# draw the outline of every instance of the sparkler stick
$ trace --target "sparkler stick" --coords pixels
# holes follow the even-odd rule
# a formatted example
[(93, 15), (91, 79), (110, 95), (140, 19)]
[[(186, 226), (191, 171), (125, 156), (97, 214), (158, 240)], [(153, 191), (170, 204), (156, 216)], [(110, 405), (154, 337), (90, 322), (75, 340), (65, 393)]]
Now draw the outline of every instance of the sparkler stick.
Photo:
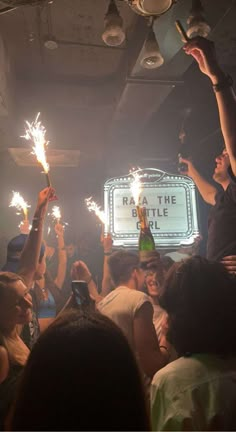
[(188, 36), (187, 35), (187, 34), (180, 21), (178, 20), (175, 21), (176, 28), (179, 33), (181, 36), (183, 42), (186, 43), (190, 40)]
[(38, 119), (40, 114), (39, 112), (33, 122), (26, 121), (25, 135), (23, 136), (26, 140), (30, 140), (34, 143), (33, 148), (32, 154), (36, 155), (37, 160), (41, 165), (45, 174), (46, 178), (47, 186), (50, 187), (51, 183), (49, 175), (49, 170), (50, 168), (46, 156), (46, 148), (49, 142), (45, 139), (46, 129)]
[(85, 202), (89, 211), (92, 212), (96, 213), (95, 214), (104, 225), (106, 224), (106, 217), (104, 211), (102, 211), (100, 206), (94, 201), (93, 202), (92, 197), (85, 199)]
[(22, 211), (24, 216), (24, 220), (28, 221), (28, 209), (30, 206), (24, 199), (20, 194), (19, 192), (14, 192), (13, 190), (13, 195), (9, 207), (16, 207), (19, 212), (21, 212)]

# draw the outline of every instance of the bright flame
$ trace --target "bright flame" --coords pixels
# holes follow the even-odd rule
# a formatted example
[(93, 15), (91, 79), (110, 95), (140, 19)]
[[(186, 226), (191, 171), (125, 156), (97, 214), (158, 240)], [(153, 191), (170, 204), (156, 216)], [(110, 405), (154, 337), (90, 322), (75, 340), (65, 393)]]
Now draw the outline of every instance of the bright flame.
[(103, 224), (106, 224), (106, 219), (105, 212), (101, 210), (101, 208), (96, 202), (92, 200), (92, 197), (85, 199), (85, 202), (89, 211), (92, 212), (94, 212), (96, 215), (100, 220)]
[(59, 207), (60, 206), (53, 206), (51, 215), (52, 215), (53, 218), (59, 223), (59, 222), (61, 219), (61, 211)]
[(142, 191), (142, 184), (140, 180), (141, 176), (136, 172), (131, 172), (131, 173), (134, 178), (134, 179), (131, 183), (130, 189), (135, 202), (136, 207), (137, 206), (139, 205), (139, 201), (140, 195)]
[(26, 140), (30, 140), (34, 143), (33, 147), (33, 151), (32, 154), (36, 155), (37, 160), (42, 166), (45, 173), (48, 173), (50, 168), (48, 162), (47, 164), (46, 155), (46, 148), (48, 144), (48, 140), (47, 142), (45, 138), (46, 131), (45, 127), (38, 120), (40, 113), (38, 113), (34, 121), (31, 123), (27, 120), (26, 123), (27, 127), (25, 131), (26, 132), (24, 136), (23, 136)]
[(9, 207), (16, 207), (18, 211), (23, 211), (25, 218), (27, 218), (28, 210), (28, 209), (30, 206), (24, 199), (20, 194), (19, 192), (14, 192), (13, 190), (12, 194), (13, 193), (12, 199), (10, 203)]

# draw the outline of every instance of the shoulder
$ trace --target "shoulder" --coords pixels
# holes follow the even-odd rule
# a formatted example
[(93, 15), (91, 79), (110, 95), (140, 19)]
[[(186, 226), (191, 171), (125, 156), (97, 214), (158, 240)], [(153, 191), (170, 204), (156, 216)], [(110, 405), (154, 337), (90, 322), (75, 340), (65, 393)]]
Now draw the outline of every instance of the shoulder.
[[(171, 387), (175, 382), (178, 387), (179, 382), (186, 382), (186, 378), (188, 377), (188, 371), (190, 370), (195, 371), (195, 359), (188, 357), (180, 357), (180, 358), (170, 363), (155, 374), (153, 378), (152, 385), (153, 387), (157, 387), (159, 388), (163, 386), (167, 386), (168, 387), (171, 383)], [(193, 374), (194, 372), (190, 373)]]
[(1, 344), (0, 347), (0, 384), (7, 378), (9, 371), (9, 360), (7, 350)]

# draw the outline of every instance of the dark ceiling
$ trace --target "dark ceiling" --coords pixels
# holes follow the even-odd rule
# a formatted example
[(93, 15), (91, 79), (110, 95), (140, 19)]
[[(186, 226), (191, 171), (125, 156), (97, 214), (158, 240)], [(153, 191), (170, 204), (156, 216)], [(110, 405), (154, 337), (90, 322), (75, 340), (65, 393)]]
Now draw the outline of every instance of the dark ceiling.
[[(153, 71), (143, 69), (140, 65), (140, 57), (147, 32), (147, 20), (134, 13), (125, 1), (117, 0), (117, 5), (124, 22), (126, 41), (119, 47), (108, 47), (102, 42), (103, 20), (108, 4), (108, 0), (56, 0), (38, 5), (23, 6), (4, 14), (0, 14), (0, 32), (5, 48), (0, 47), (0, 122), (2, 190), (2, 206), (6, 206), (10, 190), (19, 188), (28, 189), (30, 196), (43, 184), (38, 168), (18, 167), (8, 152), (9, 147), (27, 147), (27, 143), (21, 139), (25, 119), (33, 119), (39, 110), (47, 130), (51, 149), (78, 149), (80, 153), (79, 169), (72, 169), (59, 167), (52, 170), (53, 180), (63, 199), (74, 198), (79, 189), (81, 196), (94, 194), (101, 197), (104, 180), (108, 177), (125, 174), (132, 165), (159, 167), (170, 170), (176, 169), (174, 164), (178, 150), (178, 133), (186, 108), (191, 107), (191, 113), (186, 125), (188, 149), (206, 174), (210, 174), (211, 168), (210, 161), (220, 145), (220, 135), (217, 131), (218, 121), (213, 95), (207, 79), (201, 75), (196, 66), (183, 52), (182, 43), (174, 25), (175, 18), (181, 19), (185, 26), (192, 0), (178, 0), (172, 8), (155, 22), (155, 31), (165, 62), (163, 66)], [(202, 0), (207, 19), (212, 29), (211, 38), (216, 41), (220, 60), (235, 78), (236, 55), (236, 0)], [(54, 50), (47, 49), (43, 42), (52, 37), (57, 40), (58, 48)], [(6, 7), (7, 1), (0, 1), (0, 9)]]

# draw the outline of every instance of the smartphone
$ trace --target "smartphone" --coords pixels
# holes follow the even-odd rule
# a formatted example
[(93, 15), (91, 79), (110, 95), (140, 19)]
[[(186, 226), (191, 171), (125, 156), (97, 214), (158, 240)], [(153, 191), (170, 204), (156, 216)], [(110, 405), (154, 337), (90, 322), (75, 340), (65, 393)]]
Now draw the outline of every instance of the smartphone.
[(179, 20), (176, 20), (175, 23), (177, 30), (181, 36), (184, 43), (186, 43), (190, 40), (184, 28)]
[(71, 284), (73, 295), (74, 293), (75, 300), (77, 305), (80, 306), (89, 306), (91, 303), (91, 299), (89, 293), (88, 286), (87, 282), (86, 282), (82, 280), (73, 280)]

